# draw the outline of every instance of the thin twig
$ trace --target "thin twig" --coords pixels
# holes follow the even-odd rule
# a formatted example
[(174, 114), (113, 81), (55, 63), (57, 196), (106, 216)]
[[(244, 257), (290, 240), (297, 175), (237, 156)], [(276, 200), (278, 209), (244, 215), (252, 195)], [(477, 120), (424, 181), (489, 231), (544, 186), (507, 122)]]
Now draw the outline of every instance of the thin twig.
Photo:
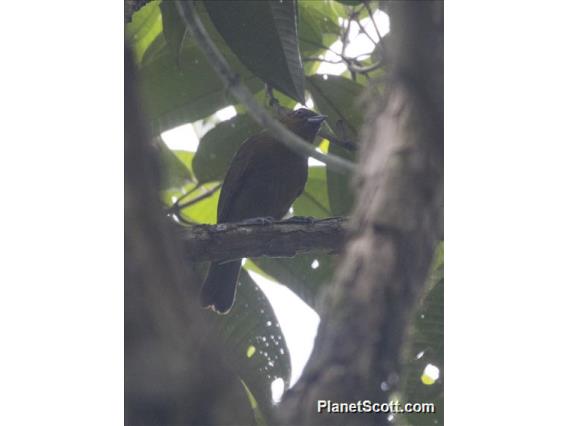
[(375, 46), (378, 44), (370, 35), (366, 30), (359, 20), (357, 19), (356, 21), (360, 29), (360, 33), (363, 33)]
[(209, 36), (197, 14), (193, 0), (188, 2), (177, 0), (176, 4), (181, 17), (193, 37), (215, 71), (231, 92), (248, 110), (251, 116), (263, 127), (270, 131), (275, 138), (292, 150), (304, 156), (310, 156), (321, 161), (334, 170), (341, 172), (349, 172), (354, 170), (354, 164), (340, 157), (322, 154), (313, 146), (275, 120), (259, 105), (250, 91), (242, 83), (239, 76), (232, 70)]
[(305, 62), (323, 62), (333, 64), (341, 64), (345, 62), (344, 60), (338, 60), (336, 61), (328, 59), (316, 57), (311, 56), (313, 57), (304, 57), (301, 59)]
[(337, 56), (339, 57), (343, 56), (339, 53), (335, 51), (328, 46), (326, 46), (320, 43), (300, 37), (299, 36), (299, 41), (301, 41), (331, 52), (332, 53)]
[(372, 64), (368, 66), (362, 67), (352, 64), (348, 64), (348, 66), (349, 70), (356, 73), (360, 73), (364, 74), (375, 70), (380, 68), (384, 65), (383, 61), (379, 61), (379, 62)]
[(364, 6), (367, 10), (371, 21), (377, 34), (379, 39), (379, 43), (383, 44), (383, 49), (384, 47), (383, 40), (377, 25), (374, 19), (372, 11), (369, 5), (368, 4), (367, 0), (363, 1)]
[(200, 195), (193, 199), (187, 202), (177, 206), (177, 211), (180, 211), (205, 199), (208, 198), (213, 195), (221, 188), (222, 184), (219, 184), (209, 189)]
[(178, 206), (175, 208), (178, 208), (181, 201), (185, 199), (190, 195), (202, 187), (202, 184), (199, 183), (193, 188), (186, 193), (184, 194), (178, 199), (176, 201), (170, 208), (170, 209), (176, 206)]
[(205, 199), (211, 196), (223, 186), (219, 184), (214, 187), (209, 189), (197, 197), (192, 199), (185, 203), (180, 205), (179, 202), (182, 199), (176, 201), (167, 211), (167, 214), (174, 214), (178, 216), (180, 211)]
[(351, 13), (348, 19), (348, 20), (346, 28), (341, 37), (342, 47), (341, 55), (339, 55), (343, 58), (345, 58), (345, 51), (348, 44), (348, 38), (350, 30), (351, 23), (354, 18), (355, 18), (355, 14)]

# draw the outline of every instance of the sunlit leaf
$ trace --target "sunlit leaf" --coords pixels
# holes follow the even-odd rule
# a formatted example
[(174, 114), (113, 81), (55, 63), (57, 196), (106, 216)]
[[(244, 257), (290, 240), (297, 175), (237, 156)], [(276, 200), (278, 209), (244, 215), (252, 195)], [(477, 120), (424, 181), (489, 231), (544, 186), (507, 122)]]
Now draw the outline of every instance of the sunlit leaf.
[(160, 18), (160, 13), (159, 2), (155, 1), (147, 4), (133, 14), (132, 21), (127, 24), (125, 30), (125, 38), (133, 51), (136, 62), (140, 62), (146, 50), (155, 39), (162, 32), (162, 21)]
[[(182, 209), (180, 213), (182, 218), (189, 222), (208, 224), (215, 224), (217, 221), (217, 208), (220, 192), (218, 189), (214, 194), (194, 204)], [(195, 193), (190, 195), (184, 200), (182, 204), (190, 202), (192, 200), (217, 186), (217, 182), (213, 182), (201, 186), (199, 191), (195, 191)]]
[(326, 50), (322, 48), (327, 45), (324, 38), (325, 34), (333, 34), (335, 39), (340, 35), (339, 18), (336, 9), (332, 6), (331, 2), (323, 1), (316, 2), (312, 1), (298, 1), (299, 11), (299, 33), (300, 49), (304, 55), (309, 56), (318, 55)]

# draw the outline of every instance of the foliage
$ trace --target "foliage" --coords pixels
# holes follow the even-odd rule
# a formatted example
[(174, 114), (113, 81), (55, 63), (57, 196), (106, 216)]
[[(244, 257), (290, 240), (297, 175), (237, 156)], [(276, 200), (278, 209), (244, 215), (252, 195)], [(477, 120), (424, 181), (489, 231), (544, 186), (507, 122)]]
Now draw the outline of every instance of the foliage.
[[(340, 75), (323, 74), (318, 71), (332, 49), (335, 53), (334, 60), (342, 53), (341, 41), (350, 15), (360, 19), (370, 16), (364, 2), (357, 0), (296, 0), (289, 2), (257, 2), (211, 1), (198, 3), (198, 14), (211, 38), (233, 69), (261, 103), (268, 105), (270, 100), (264, 90), (266, 83), (273, 87), (273, 97), (282, 107), (293, 108), (298, 103), (314, 103), (314, 109), (328, 116), (326, 130), (336, 138), (358, 144), (364, 119), (363, 92), (378, 90), (382, 67), (368, 74), (347, 71)], [(169, 207), (181, 197), (190, 200), (215, 188), (222, 180), (234, 153), (247, 137), (259, 131), (259, 127), (230, 95), (193, 40), (187, 34), (173, 1), (151, 1), (135, 13), (125, 32), (125, 38), (133, 48), (138, 66), (141, 99), (160, 154), (162, 174), (162, 200)], [(258, 421), (263, 423), (273, 408), (269, 385), (279, 377), (289, 386), (290, 356), (277, 319), (268, 301), (245, 270), (254, 271), (284, 284), (318, 312), (321, 292), (331, 281), (337, 258), (320, 252), (288, 259), (263, 258), (247, 261), (240, 277), (237, 302), (229, 316), (222, 317), (212, 314), (219, 336), (227, 347), (227, 362), (241, 379)], [(422, 385), (421, 374), (427, 362), (443, 368), (443, 294), (442, 253), (433, 269), (430, 289), (419, 308), (411, 334), (410, 355), (404, 378), (403, 399), (415, 401), (435, 401), (440, 407), (443, 402), (442, 379), (431, 386)], [(306, 189), (293, 205), (294, 215), (320, 217), (349, 215), (354, 197), (350, 176), (336, 173), (320, 165), (310, 166)], [(186, 123), (193, 123), (196, 129), (205, 129), (195, 152), (170, 150), (159, 138), (160, 133)], [(182, 210), (180, 216), (184, 221), (198, 223), (215, 223), (219, 191)], [(382, 47), (378, 42), (369, 55), (359, 58), (340, 58), (347, 65), (368, 66), (381, 57)], [(356, 162), (356, 154), (323, 139), (317, 139), (322, 150)], [(219, 122), (214, 113), (227, 106), (233, 106), (239, 114), (228, 120)], [(405, 416), (402, 420), (409, 424), (418, 424), (424, 417)], [(368, 3), (372, 12), (378, 9), (377, 1)], [(438, 415), (427, 421), (440, 420)]]

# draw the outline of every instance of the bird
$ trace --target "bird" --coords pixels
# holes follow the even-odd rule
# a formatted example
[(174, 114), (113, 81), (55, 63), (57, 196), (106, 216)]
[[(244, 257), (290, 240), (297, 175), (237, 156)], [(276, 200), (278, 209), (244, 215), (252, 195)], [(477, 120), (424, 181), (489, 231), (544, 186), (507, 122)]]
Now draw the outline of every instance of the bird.
[[(243, 142), (233, 157), (223, 181), (217, 209), (217, 223), (237, 222), (257, 218), (266, 218), (281, 219), (289, 210), (295, 199), (303, 192), (308, 176), (308, 161), (307, 157), (292, 151), (265, 130), (250, 137)], [(241, 259), (211, 262), (207, 276), (201, 288), (201, 305), (219, 314), (227, 314), (233, 306), (236, 295), (236, 286), (241, 266)], [(327, 117), (304, 108), (286, 112), (280, 120), (287, 128), (308, 142), (313, 143), (321, 125)]]

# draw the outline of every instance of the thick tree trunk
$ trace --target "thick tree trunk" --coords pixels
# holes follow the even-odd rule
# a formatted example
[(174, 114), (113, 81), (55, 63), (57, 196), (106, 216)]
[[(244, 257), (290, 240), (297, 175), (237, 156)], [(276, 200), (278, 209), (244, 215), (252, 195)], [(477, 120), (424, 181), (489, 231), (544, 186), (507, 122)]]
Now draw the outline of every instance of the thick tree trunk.
[(387, 50), (390, 67), (389, 89), (377, 112), (369, 114), (356, 180), (358, 198), (351, 222), (354, 232), (350, 239), (325, 304), (329, 309), (323, 314), (313, 353), (300, 381), (285, 397), (280, 407), (281, 423), (289, 425), (345, 425), (388, 424), (387, 414), (318, 414), (317, 400), (330, 400), (334, 402), (353, 402), (367, 400), (383, 403), (388, 401), (400, 378), (400, 360), (408, 324), (417, 300), (423, 289), (436, 244), (442, 238), (443, 170), (443, 3), (429, 1), (413, 2), (390, 2), (388, 10), (391, 20), (391, 40)]
[(125, 425), (195, 425), (250, 424), (254, 422), (249, 403), (236, 376), (225, 368), (221, 360), (221, 348), (213, 341), (204, 337), (210, 335), (210, 321), (206, 321), (196, 295), (200, 284), (184, 266), (175, 236), (166, 222), (158, 196), (158, 182), (157, 163), (138, 106), (136, 95), (134, 66), (128, 51), (125, 57), (125, 331)]

